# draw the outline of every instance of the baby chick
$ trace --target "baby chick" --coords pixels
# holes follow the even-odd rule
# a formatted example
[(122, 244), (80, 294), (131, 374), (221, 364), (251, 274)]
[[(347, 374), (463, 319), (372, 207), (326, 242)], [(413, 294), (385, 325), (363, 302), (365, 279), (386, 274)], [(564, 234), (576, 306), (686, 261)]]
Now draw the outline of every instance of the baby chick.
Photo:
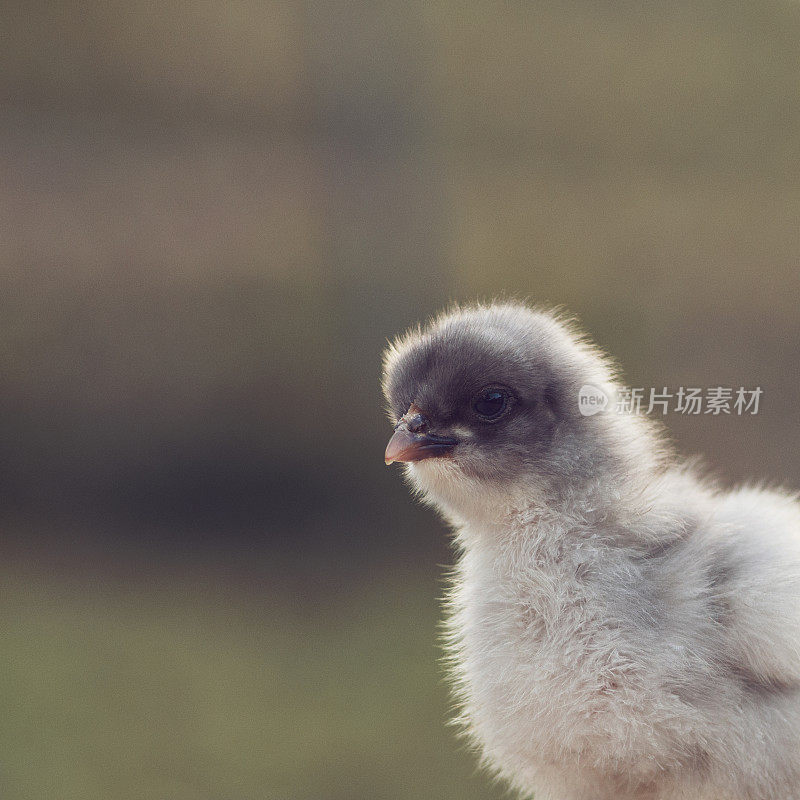
[(458, 557), (448, 601), (448, 653), (463, 729), (481, 752), (485, 764), (528, 797), (551, 800), (800, 800), (800, 508), (792, 496), (753, 487), (724, 492), (669, 450), (655, 424), (645, 417), (607, 412), (584, 416), (579, 409), (579, 391), (588, 385), (613, 397), (617, 378), (608, 360), (560, 317), (512, 303), (456, 309), (398, 339), (386, 351), (383, 387), (395, 431), (386, 450), (386, 462), (404, 461), (407, 480), (453, 527)]

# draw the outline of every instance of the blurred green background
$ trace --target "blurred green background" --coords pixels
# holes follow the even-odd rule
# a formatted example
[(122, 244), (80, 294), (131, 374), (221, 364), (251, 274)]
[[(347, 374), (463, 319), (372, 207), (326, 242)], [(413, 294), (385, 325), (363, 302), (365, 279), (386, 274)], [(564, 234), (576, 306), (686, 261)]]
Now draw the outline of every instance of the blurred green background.
[(501, 797), (446, 726), (448, 700), (436, 642), (442, 568), (451, 558), (444, 526), (410, 500), (398, 474), (384, 467), (379, 365), (385, 339), (451, 301), (509, 295), (565, 306), (622, 362), (630, 386), (763, 386), (762, 410), (756, 417), (667, 417), (667, 426), (684, 453), (702, 452), (726, 481), (755, 477), (800, 488), (800, 434), (796, 406), (800, 323), (800, 6), (793, 2), (322, 3), (37, 1), (2, 5), (0, 63), (0, 369), (0, 504), (3, 520), (0, 550), (0, 793), (6, 799), (377, 800)]

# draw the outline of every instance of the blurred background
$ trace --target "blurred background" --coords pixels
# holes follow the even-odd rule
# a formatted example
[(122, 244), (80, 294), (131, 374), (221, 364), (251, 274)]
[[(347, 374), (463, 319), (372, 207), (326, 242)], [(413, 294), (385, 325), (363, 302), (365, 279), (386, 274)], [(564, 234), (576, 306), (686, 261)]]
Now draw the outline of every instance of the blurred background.
[(800, 433), (796, 401), (800, 337), (800, 5), (786, 2), (341, 3), (28, 0), (2, 4), (0, 63), (0, 517), (0, 791), (6, 799), (373, 800), (500, 798), (447, 727), (448, 701), (436, 640), (443, 567), (452, 559), (443, 525), (409, 498), (398, 473), (381, 462), (388, 431), (379, 390), (380, 354), (387, 338), (451, 301), (509, 295), (565, 306), (622, 364), (631, 386), (762, 386), (764, 393), (757, 417), (666, 417), (680, 450), (702, 453), (726, 482), (755, 476), (800, 489)]

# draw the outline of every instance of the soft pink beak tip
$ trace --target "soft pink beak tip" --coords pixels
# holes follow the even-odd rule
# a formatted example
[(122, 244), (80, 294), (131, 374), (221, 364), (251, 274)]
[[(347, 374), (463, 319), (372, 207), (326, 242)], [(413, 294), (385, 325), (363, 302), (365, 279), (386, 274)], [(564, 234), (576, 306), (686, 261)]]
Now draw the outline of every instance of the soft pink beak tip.
[(397, 429), (394, 433), (387, 445), (385, 452), (385, 464), (389, 465), (399, 460), (403, 460), (413, 442), (413, 438), (407, 430), (401, 429)]

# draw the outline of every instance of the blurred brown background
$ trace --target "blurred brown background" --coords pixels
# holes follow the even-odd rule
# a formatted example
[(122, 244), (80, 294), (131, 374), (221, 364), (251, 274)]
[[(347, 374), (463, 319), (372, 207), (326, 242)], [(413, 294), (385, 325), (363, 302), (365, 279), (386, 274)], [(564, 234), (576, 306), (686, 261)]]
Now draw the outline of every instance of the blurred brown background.
[(800, 320), (800, 6), (793, 2), (547, 3), (73, 2), (2, 4), (0, 63), (0, 367), (0, 496), (3, 520), (0, 578), (0, 792), (7, 799), (380, 800), (501, 797), (446, 727), (447, 699), (436, 643), (441, 565), (451, 559), (443, 526), (409, 499), (398, 475), (381, 464), (387, 430), (378, 387), (380, 353), (386, 338), (455, 299), (512, 295), (567, 307), (623, 363), (630, 386), (762, 386), (762, 409), (756, 417), (666, 418), (681, 450), (701, 453), (726, 480), (756, 477), (800, 488), (800, 430), (796, 409)]

